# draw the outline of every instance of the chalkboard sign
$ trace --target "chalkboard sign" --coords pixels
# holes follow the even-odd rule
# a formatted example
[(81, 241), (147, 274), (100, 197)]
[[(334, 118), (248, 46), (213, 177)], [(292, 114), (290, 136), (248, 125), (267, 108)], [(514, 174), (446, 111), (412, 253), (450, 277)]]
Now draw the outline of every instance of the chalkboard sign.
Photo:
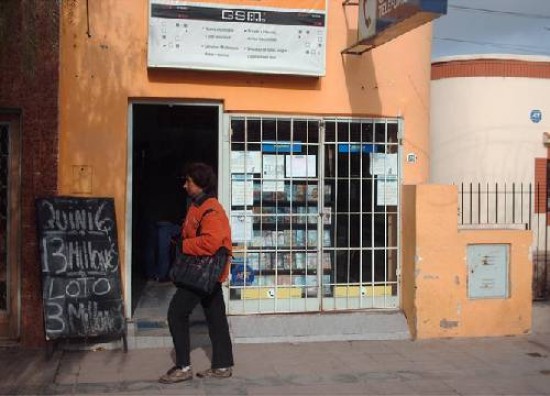
[(46, 339), (53, 340), (61, 338), (102, 337), (121, 336), (126, 345), (124, 312), (120, 280), (120, 265), (117, 240), (117, 232), (113, 199), (106, 198), (53, 197), (36, 200), (39, 244), (40, 248), (45, 327)]

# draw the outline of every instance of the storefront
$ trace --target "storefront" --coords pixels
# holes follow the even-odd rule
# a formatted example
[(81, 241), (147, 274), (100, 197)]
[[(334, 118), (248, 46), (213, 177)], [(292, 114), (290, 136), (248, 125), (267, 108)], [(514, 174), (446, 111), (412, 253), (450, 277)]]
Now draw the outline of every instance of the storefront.
[[(44, 343), (44, 327), (36, 325), (43, 314), (35, 199), (46, 195), (112, 199), (117, 228), (117, 269), (122, 276), (121, 292), (127, 321), (137, 323), (136, 304), (148, 296), (143, 286), (161, 285), (149, 279), (151, 266), (158, 271), (159, 258), (151, 251), (151, 235), (168, 235), (185, 214), (186, 197), (182, 188), (181, 169), (188, 162), (201, 161), (212, 165), (218, 174), (218, 195), (231, 220), (235, 256), (230, 284), (224, 286), (233, 337), (244, 328), (241, 339), (283, 328), (287, 333), (274, 335), (277, 340), (331, 339), (317, 330), (331, 327), (340, 339), (364, 339), (369, 326), (379, 339), (391, 332), (388, 317), (401, 319), (399, 336), (419, 338), (524, 334), (530, 327), (529, 232), (457, 230), (457, 195), (452, 186), (425, 185), (429, 174), (430, 25), (425, 23), (440, 14), (447, 1), (359, 1), (298, 0), (294, 2), (278, 0), (106, 0), (99, 2), (62, 2), (49, 10), (60, 24), (46, 32), (60, 39), (47, 47), (47, 55), (59, 48), (59, 62), (36, 64), (37, 80), (14, 68), (13, 81), (24, 81), (19, 92), (1, 96), (0, 138), (2, 161), (13, 165), (9, 175), (1, 174), (2, 190), (0, 295), (0, 337), (20, 338), (25, 346)], [(466, 252), (480, 244), (505, 244), (511, 260), (501, 264), (509, 273), (508, 291), (497, 298), (473, 298), (467, 289), (471, 279)], [(75, 301), (72, 289), (56, 305), (56, 315)], [(167, 300), (148, 302), (161, 307), (158, 316), (164, 324)], [(86, 305), (78, 308), (72, 317), (87, 318)], [(167, 299), (173, 292), (172, 284), (162, 284)], [(353, 335), (342, 327), (349, 322)]]
[[(403, 236), (402, 213), (402, 185), (426, 182), (428, 175), (428, 117), (431, 26), (422, 18), (414, 30), (386, 31), (385, 39), (369, 45), (367, 36), (356, 34), (359, 21), (372, 27), (373, 11), (380, 14), (380, 26), (389, 27), (384, 18), (399, 20), (419, 11), (421, 0), (405, 5), (389, 1), (374, 9), (374, 2), (307, 0), (290, 2), (278, 0), (107, 0), (99, 2), (62, 2), (57, 6), (40, 2), (40, 10), (53, 18), (33, 35), (53, 38), (45, 49), (56, 64), (35, 64), (35, 70), (48, 70), (31, 80), (25, 70), (13, 69), (13, 81), (25, 81), (18, 96), (7, 87), (0, 106), (14, 119), (0, 119), (1, 157), (14, 166), (9, 176), (2, 174), (2, 262), (0, 268), (0, 337), (21, 338), (28, 345), (41, 343), (44, 329), (35, 323), (43, 312), (34, 202), (41, 196), (113, 197), (125, 315), (131, 321), (148, 275), (150, 230), (166, 232), (184, 216), (186, 199), (179, 177), (183, 164), (197, 160), (211, 164), (218, 172), (218, 195), (232, 221), (235, 256), (231, 281), (225, 288), (229, 314), (234, 317), (263, 317), (259, 314), (384, 310), (401, 312), (411, 297), (402, 291), (413, 286), (401, 278)], [(359, 41), (371, 51), (348, 51)], [(14, 55), (24, 51), (12, 46)], [(19, 247), (24, 235), (26, 249)], [(28, 11), (33, 5), (20, 5)]]
[[(210, 162), (217, 163), (220, 170), (219, 187), (221, 201), (228, 210), (232, 225), (235, 254), (229, 288), (229, 313), (265, 313), (319, 311), (370, 308), (397, 308), (399, 304), (397, 283), (399, 198), (398, 134), (401, 123), (400, 119), (368, 118), (325, 118), (306, 116), (222, 114), (222, 105), (182, 104), (171, 109), (182, 119), (188, 114), (210, 113), (212, 121), (201, 135), (200, 142), (190, 140), (180, 143), (185, 152), (173, 158), (189, 158), (189, 152), (201, 153), (201, 147), (218, 147), (219, 157), (210, 148)], [(164, 110), (161, 104), (134, 104), (132, 108), (137, 124), (141, 115)], [(134, 152), (143, 153), (144, 139), (140, 128), (134, 124)], [(143, 155), (131, 165), (133, 172), (139, 173), (147, 162)], [(177, 165), (169, 165), (174, 171), (172, 180), (176, 180)], [(137, 202), (143, 194), (135, 190)], [(182, 197), (176, 199), (175, 205), (181, 205)], [(224, 122), (216, 123), (216, 117), (222, 117)], [(141, 209), (132, 216), (140, 218)], [(137, 174), (136, 181), (147, 176)], [(197, 160), (208, 155), (204, 153), (197, 156)], [(218, 136), (230, 136), (227, 141)], [(216, 130), (221, 124), (221, 134)]]
[[(234, 245), (234, 256), (231, 281), (228, 288), (229, 312), (236, 314), (326, 311), (371, 308), (399, 308), (398, 266), (399, 172), (399, 137), (402, 121), (396, 118), (356, 118), (224, 113), (222, 104), (202, 103), (165, 103), (135, 102), (131, 106), (133, 156), (130, 164), (134, 207), (134, 235), (139, 235), (145, 211), (154, 218), (151, 206), (169, 208), (175, 201), (180, 207), (185, 198), (176, 179), (184, 158), (215, 163), (219, 171), (219, 198), (227, 209), (231, 220)], [(201, 129), (200, 138), (169, 133), (172, 123), (189, 125), (191, 119), (197, 120), (191, 129)], [(170, 193), (160, 194), (159, 178), (174, 189)], [(167, 139), (163, 143), (145, 133), (152, 128)], [(156, 185), (152, 187), (138, 181), (150, 180), (153, 173)], [(154, 169), (152, 164), (164, 164), (167, 169)], [(139, 252), (139, 244), (133, 238), (134, 252)], [(165, 215), (164, 222), (174, 217), (173, 212)], [(175, 147), (169, 155), (166, 146)], [(168, 196), (166, 203), (161, 201), (163, 196)], [(158, 122), (159, 117), (168, 121)]]
[(185, 196), (178, 177), (185, 162), (204, 161), (218, 170), (218, 194), (231, 219), (235, 254), (231, 281), (225, 289), (229, 315), (293, 313), (402, 308), (400, 272), (400, 185), (427, 180), (428, 104), (430, 57), (430, 25), (422, 26), (361, 56), (341, 53), (355, 41), (358, 7), (331, 1), (307, 0), (290, 6), (285, 2), (180, 1), (146, 0), (122, 3), (113, 1), (104, 6), (64, 5), (73, 17), (62, 21), (60, 148), (59, 193), (86, 196), (111, 196), (115, 197), (127, 318), (131, 318), (133, 309), (143, 287), (147, 266), (147, 230), (152, 225), (178, 224), (185, 211)]
[(230, 115), (230, 160), (222, 179), (230, 182), (228, 205), (231, 215), (235, 253), (232, 280), (229, 287), (229, 313), (259, 313), (325, 311), (370, 308), (395, 308), (399, 307), (397, 275), (398, 250), (398, 185), (399, 181), (398, 146), (399, 119), (328, 118), (243, 115)]
[[(345, 310), (369, 308), (399, 308), (399, 291), (397, 279), (398, 257), (399, 182), (400, 178), (398, 135), (402, 122), (395, 118), (330, 118), (326, 117), (243, 114), (223, 114), (223, 106), (203, 103), (171, 105), (135, 103), (132, 107), (134, 126), (134, 162), (128, 167), (136, 173), (135, 181), (146, 178), (147, 162), (156, 162), (155, 153), (144, 154), (144, 146), (154, 149), (153, 139), (144, 137), (139, 123), (145, 123), (144, 118), (165, 111), (173, 113), (176, 119), (201, 118), (201, 139), (170, 138), (168, 145), (185, 147), (180, 154), (167, 155), (162, 163), (173, 161), (168, 167), (174, 171), (158, 170), (156, 179), (167, 174), (174, 190), (168, 199), (173, 201), (177, 193), (177, 162), (195, 152), (196, 158), (218, 164), (220, 200), (228, 210), (231, 221), (234, 245), (234, 257), (229, 288), (229, 312), (239, 314)], [(148, 199), (149, 188), (134, 183), (134, 204), (141, 209), (132, 214), (137, 224), (149, 204), (135, 204)], [(159, 203), (158, 188), (150, 200)], [(211, 121), (206, 124), (200, 114)], [(169, 128), (156, 125), (155, 130)]]

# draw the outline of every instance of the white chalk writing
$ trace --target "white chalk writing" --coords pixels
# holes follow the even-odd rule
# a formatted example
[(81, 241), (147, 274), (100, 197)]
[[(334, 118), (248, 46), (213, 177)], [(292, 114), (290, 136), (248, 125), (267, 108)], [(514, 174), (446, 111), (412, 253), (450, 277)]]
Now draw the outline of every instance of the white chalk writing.
[(104, 274), (113, 273), (118, 270), (118, 260), (116, 246), (111, 242), (106, 248), (105, 241), (101, 241), (94, 243), (94, 241), (68, 241), (64, 238), (56, 236), (45, 236), (42, 241), (42, 272), (47, 273), (52, 272), (56, 274), (77, 274), (85, 272), (93, 271)]
[(45, 199), (40, 202), (38, 207), (43, 284), (43, 292), (46, 335), (51, 339), (69, 336), (94, 336), (120, 334), (125, 331), (125, 322), (120, 287), (119, 260), (116, 239), (116, 226), (112, 199), (83, 199), (72, 197), (59, 197), (52, 199)]
[[(49, 333), (60, 333), (64, 332), (66, 327), (63, 315), (63, 307), (59, 303), (53, 302), (47, 302), (46, 305), (47, 310), (46, 325), (46, 331), (49, 335)], [(53, 309), (54, 312), (52, 312), (52, 307)]]
[(87, 298), (95, 296), (103, 296), (108, 294), (112, 290), (111, 281), (107, 278), (101, 278), (87, 277), (67, 279), (60, 277), (47, 277), (45, 280), (45, 285), (44, 289), (46, 290), (45, 298), (50, 299), (54, 299), (67, 297), (78, 298)]
[(98, 302), (89, 300), (86, 304), (82, 303), (75, 304), (69, 303), (67, 307), (67, 314), (70, 332), (78, 332), (94, 334), (95, 333), (104, 334), (122, 331), (122, 317), (120, 304), (111, 309), (105, 310), (98, 309)]
[(106, 212), (106, 203), (101, 203), (97, 209), (92, 208), (84, 209), (63, 209), (55, 208), (53, 204), (48, 201), (44, 201), (42, 206), (46, 208), (46, 213), (43, 213), (48, 217), (43, 221), (44, 231), (56, 230), (59, 231), (93, 231), (110, 232), (113, 228), (114, 222)]

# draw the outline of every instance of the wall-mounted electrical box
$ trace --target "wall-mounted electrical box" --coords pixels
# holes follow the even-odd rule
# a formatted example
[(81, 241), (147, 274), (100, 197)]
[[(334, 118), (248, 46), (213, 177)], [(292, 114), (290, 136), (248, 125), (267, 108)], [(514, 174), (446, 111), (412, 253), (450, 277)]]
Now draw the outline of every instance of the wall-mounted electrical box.
[(507, 298), (509, 295), (509, 244), (469, 244), (467, 247), (468, 283), (468, 297), (472, 299), (489, 298)]

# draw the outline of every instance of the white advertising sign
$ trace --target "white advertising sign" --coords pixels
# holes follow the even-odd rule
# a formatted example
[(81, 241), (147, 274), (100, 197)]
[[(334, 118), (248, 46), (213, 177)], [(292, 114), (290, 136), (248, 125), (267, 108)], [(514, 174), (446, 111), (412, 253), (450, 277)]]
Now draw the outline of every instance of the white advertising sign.
[(285, 175), (285, 160), (284, 156), (280, 155), (263, 155), (263, 183), (262, 190), (268, 192), (285, 192), (285, 185), (284, 181), (275, 181), (272, 179), (283, 179)]
[(391, 176), (397, 177), (398, 158), (397, 154), (375, 153), (371, 153), (371, 157), (370, 170), (372, 175)]
[(317, 166), (316, 161), (316, 155), (286, 155), (285, 163), (286, 167), (285, 166), (286, 177), (305, 177), (307, 178), (312, 177), (316, 177)]
[(233, 206), (253, 205), (253, 194), (254, 190), (253, 179), (248, 174), (246, 178), (245, 175), (233, 175), (232, 177), (231, 202)]
[(393, 206), (397, 205), (398, 201), (398, 181), (396, 177), (389, 177), (377, 179), (377, 206)]
[(251, 151), (247, 152), (243, 151), (231, 151), (231, 173), (259, 173), (261, 170), (262, 159), (261, 156), (261, 152), (257, 152)]
[(283, 179), (285, 174), (285, 160), (284, 156), (280, 155), (269, 155), (265, 154), (267, 155), (263, 155), (263, 179)]
[(280, 8), (262, 6), (262, 0), (250, 1), (227, 0), (222, 2), (214, 0), (210, 2), (175, 0), (150, 0), (149, 14), (148, 67), (159, 67), (233, 71), (278, 74), (321, 76), (325, 74), (326, 42), (326, 0), (312, 0), (280, 1)]
[(233, 210), (231, 214), (231, 228), (232, 240), (235, 242), (245, 242), (252, 241), (253, 237), (253, 210)]

